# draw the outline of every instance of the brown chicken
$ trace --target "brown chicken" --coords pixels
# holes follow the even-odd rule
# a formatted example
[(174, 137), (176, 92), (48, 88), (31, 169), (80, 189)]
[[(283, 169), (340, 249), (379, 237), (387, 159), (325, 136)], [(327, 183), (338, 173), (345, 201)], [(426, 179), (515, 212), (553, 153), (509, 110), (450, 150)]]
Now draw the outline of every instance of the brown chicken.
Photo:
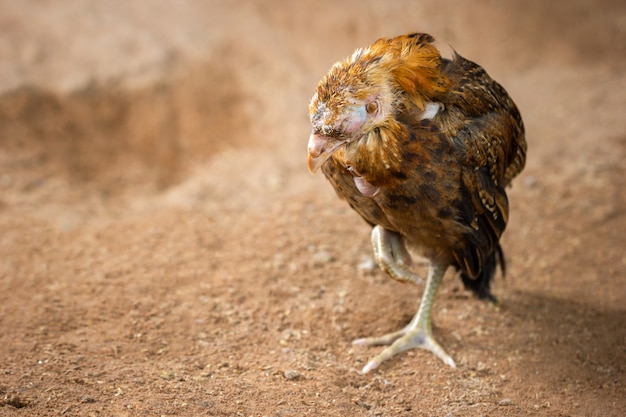
[(504, 273), (504, 260), (499, 241), (507, 223), (509, 208), (505, 188), (524, 167), (526, 154), (524, 127), (519, 111), (503, 87), (488, 76), (483, 68), (455, 53), (452, 59), (443, 58), (433, 45), (434, 39), (430, 35), (416, 33), (377, 41), (367, 48), (357, 50), (348, 58), (335, 64), (319, 83), (309, 108), (313, 128), (308, 144), (308, 168), (313, 174), (320, 168), (340, 196), (372, 226), (372, 242), (376, 261), (392, 278), (404, 282), (418, 282), (421, 278), (411, 270), (410, 249), (428, 258), (431, 263), (419, 310), (409, 324), (399, 331), (383, 336), (354, 340), (357, 345), (389, 345), (363, 368), (362, 373), (370, 371), (395, 354), (416, 347), (429, 350), (450, 366), (455, 367), (455, 362), (433, 338), (431, 328), (431, 311), (437, 289), (448, 267), (456, 267), (465, 286), (481, 298), (495, 300), (490, 291), (490, 282), (499, 264)]

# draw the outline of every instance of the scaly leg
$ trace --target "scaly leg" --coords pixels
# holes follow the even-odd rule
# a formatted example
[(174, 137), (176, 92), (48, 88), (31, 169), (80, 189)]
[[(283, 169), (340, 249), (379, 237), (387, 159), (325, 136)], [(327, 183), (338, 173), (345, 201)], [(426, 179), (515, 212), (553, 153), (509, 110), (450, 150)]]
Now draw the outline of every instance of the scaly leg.
[(409, 282), (420, 283), (424, 280), (420, 277), (409, 269), (412, 264), (411, 256), (406, 249), (401, 239), (401, 236), (378, 225), (372, 229), (371, 236), (375, 260), (382, 269), (389, 274), (392, 278), (401, 282)]
[[(403, 351), (414, 348), (422, 348), (430, 351), (451, 367), (456, 367), (455, 362), (436, 341), (432, 336), (431, 321), (431, 313), (434, 300), (437, 290), (442, 280), (448, 265), (433, 264), (430, 268), (421, 303), (417, 313), (408, 325), (401, 330), (379, 337), (364, 338), (355, 340), (352, 344), (369, 346), (376, 345), (390, 345), (379, 354), (368, 362), (361, 372), (366, 373), (379, 366), (382, 362)], [(372, 235), (377, 259), (384, 259), (381, 267), (393, 277), (401, 281), (414, 281), (413, 275), (406, 274), (407, 268), (403, 264), (398, 265), (395, 261), (396, 256), (390, 254), (392, 245), (388, 240), (383, 238), (385, 233), (393, 233), (380, 228), (375, 239), (373, 230)], [(408, 252), (402, 247), (408, 257)], [(376, 238), (381, 244), (377, 245)]]

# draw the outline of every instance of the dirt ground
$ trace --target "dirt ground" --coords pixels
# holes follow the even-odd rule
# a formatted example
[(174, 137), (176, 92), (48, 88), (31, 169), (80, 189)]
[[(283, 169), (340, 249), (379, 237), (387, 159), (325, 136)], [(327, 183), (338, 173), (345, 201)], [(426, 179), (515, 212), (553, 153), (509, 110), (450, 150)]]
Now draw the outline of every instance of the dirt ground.
[[(237, 1), (0, 1), (0, 416), (626, 416), (626, 3), (620, 0), (524, 1)], [(434, 333), (459, 364), (452, 370), (425, 351), (411, 351), (394, 358), (369, 375), (357, 372), (380, 348), (353, 348), (351, 339), (397, 330), (414, 315), (422, 287), (398, 284), (372, 266), (368, 227), (334, 192), (321, 175), (311, 176), (304, 165), (309, 129), (307, 106), (317, 81), (335, 61), (380, 37), (414, 31), (431, 32), (446, 55), (452, 48), (484, 66), (511, 94), (525, 118), (529, 148), (527, 166), (510, 191), (511, 220), (502, 240), (510, 264), (506, 279), (497, 278), (494, 291), (503, 304), (498, 308), (472, 298), (450, 272), (435, 302)]]

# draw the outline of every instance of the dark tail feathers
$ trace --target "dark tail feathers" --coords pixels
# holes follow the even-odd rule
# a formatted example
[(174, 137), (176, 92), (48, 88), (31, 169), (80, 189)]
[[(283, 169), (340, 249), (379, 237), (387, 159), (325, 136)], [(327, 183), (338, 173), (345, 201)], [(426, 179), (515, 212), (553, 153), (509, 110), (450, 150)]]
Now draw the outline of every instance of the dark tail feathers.
[(490, 290), (490, 283), (496, 272), (497, 265), (499, 264), (503, 277), (506, 272), (506, 264), (503, 251), (499, 243), (494, 251), (487, 259), (480, 275), (475, 279), (470, 278), (465, 272), (461, 271), (461, 278), (466, 289), (470, 290), (480, 299), (486, 299), (495, 303), (497, 300)]

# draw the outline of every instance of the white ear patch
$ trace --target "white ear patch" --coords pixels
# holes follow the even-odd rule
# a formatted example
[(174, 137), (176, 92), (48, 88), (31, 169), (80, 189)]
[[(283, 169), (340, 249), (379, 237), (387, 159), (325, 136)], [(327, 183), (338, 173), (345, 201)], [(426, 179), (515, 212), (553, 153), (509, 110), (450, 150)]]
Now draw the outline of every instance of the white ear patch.
[(424, 112), (420, 114), (419, 120), (429, 119), (433, 119), (435, 117), (442, 107), (441, 103), (434, 102), (430, 102), (425, 104), (425, 108)]

